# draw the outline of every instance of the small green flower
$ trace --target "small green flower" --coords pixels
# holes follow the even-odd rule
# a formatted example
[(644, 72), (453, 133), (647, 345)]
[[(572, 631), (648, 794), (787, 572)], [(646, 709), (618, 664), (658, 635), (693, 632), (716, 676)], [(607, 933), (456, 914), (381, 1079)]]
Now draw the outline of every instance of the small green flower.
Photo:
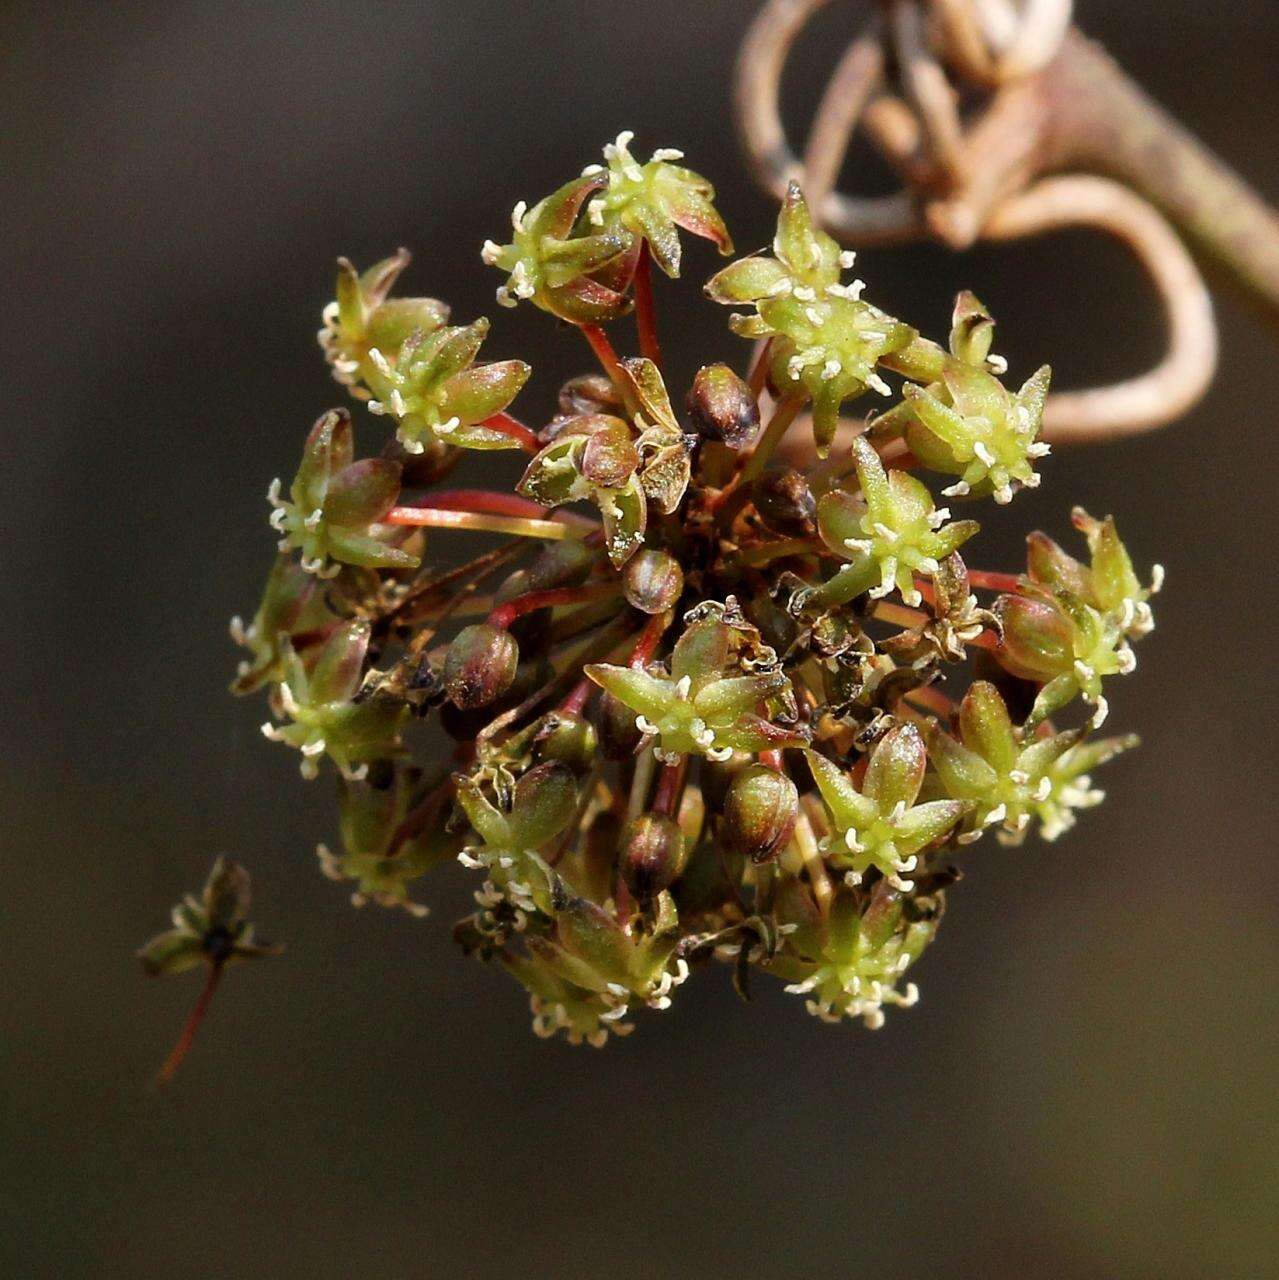
[(743, 338), (774, 338), (770, 371), (773, 382), (782, 395), (802, 393), (812, 400), (814, 435), (819, 455), (824, 457), (835, 434), (841, 405), (871, 388), (886, 396), (892, 391), (875, 368), (883, 358), (904, 349), (917, 338), (915, 331), (862, 299), (863, 281), (855, 280), (846, 287), (838, 283), (841, 266), (852, 265), (853, 255), (840, 252), (831, 238), (815, 228), (798, 184), (792, 183), (780, 214), (774, 246), (777, 259), (755, 258), (734, 264), (708, 282), (707, 293), (715, 300), (730, 304), (754, 302), (755, 315), (733, 315), (729, 325)]
[(868, 868), (875, 867), (894, 887), (908, 892), (915, 884), (900, 877), (917, 869), (920, 852), (946, 835), (969, 809), (965, 801), (949, 799), (917, 803), (927, 764), (927, 751), (918, 729), (907, 721), (890, 730), (872, 750), (860, 790), (836, 764), (814, 750), (805, 753), (832, 822), (832, 832), (820, 845), (834, 866), (845, 870), (849, 885), (860, 885)]
[(805, 603), (826, 606), (841, 604), (865, 592), (878, 599), (897, 589), (908, 604), (918, 605), (922, 598), (914, 583), (914, 574), (937, 575), (940, 563), (980, 529), (976, 522), (968, 520), (947, 524), (950, 513), (947, 508), (936, 509), (927, 487), (901, 469), (886, 471), (877, 453), (863, 437), (857, 437), (851, 446), (862, 493), (861, 501), (845, 490), (832, 490), (819, 501), (817, 513), (818, 529), (827, 548), (850, 563), (810, 596)]
[(671, 514), (677, 510), (687, 490), (691, 477), (691, 447), (694, 437), (685, 435), (674, 413), (661, 373), (652, 361), (644, 358), (629, 358), (620, 362), (621, 375), (636, 407), (633, 419), (637, 432), (636, 445), (642, 457), (638, 475), (646, 497), (662, 514)]
[(281, 727), (269, 721), (261, 726), (264, 737), (296, 748), (302, 753), (301, 774), (310, 780), (318, 776), (318, 757), (327, 754), (347, 780), (362, 781), (372, 761), (397, 758), (402, 751), (399, 733), (408, 713), (407, 705), (370, 699), (361, 703), (353, 700), (360, 685), (371, 629), (367, 622), (348, 622), (336, 628), (307, 663), (288, 645), (285, 678), (278, 687), (278, 709), (293, 722)]
[(683, 754), (701, 755), (715, 762), (729, 759), (735, 750), (754, 752), (771, 748), (802, 745), (807, 739), (796, 724), (794, 697), (789, 677), (777, 666), (747, 674), (738, 661), (734, 628), (712, 611), (696, 617), (691, 611), (692, 620), (674, 646), (667, 672), (656, 664), (644, 670), (603, 664), (587, 665), (586, 675), (636, 715), (636, 725), (644, 736), (652, 739), (659, 759), (673, 761)]
[(690, 976), (687, 962), (675, 954), (680, 936), (677, 911), (669, 893), (658, 894), (651, 924), (643, 928), (638, 920), (624, 928), (611, 912), (589, 900), (573, 895), (557, 877), (553, 883), (553, 926), (548, 936), (532, 935), (524, 938), (530, 957), (504, 956), (507, 968), (525, 984), (533, 997), (534, 1032), (545, 1038), (564, 1028), (572, 1044), (585, 1040), (599, 1048), (610, 1033), (627, 1034), (631, 1026), (620, 1022), (635, 1001), (660, 1011), (671, 1007), (671, 991)]
[(1132, 672), (1137, 660), (1116, 617), (1103, 614), (1069, 591), (1052, 592), (1031, 586), (1025, 594), (999, 596), (993, 609), (1003, 629), (1003, 639), (995, 655), (1011, 674), (1043, 684), (1026, 724), (1031, 727), (1046, 719), (1080, 695), (1094, 707), (1092, 727), (1100, 727), (1108, 713), (1108, 703), (1102, 692), (1103, 678)]
[(490, 797), (482, 776), (456, 775), (457, 800), (481, 843), (467, 846), (456, 857), (465, 867), (485, 870), (488, 877), (475, 899), (487, 911), (504, 902), (515, 910), (515, 927), (522, 930), (529, 915), (552, 915), (550, 868), (538, 852), (567, 829), (579, 802), (576, 780), (571, 770), (557, 761), (534, 766), (513, 784), (497, 791), (498, 804)]
[(594, 166), (584, 171), (586, 177), (607, 176), (607, 185), (586, 204), (586, 224), (606, 235), (621, 229), (627, 236), (646, 240), (655, 262), (671, 278), (679, 276), (681, 259), (680, 228), (713, 242), (724, 256), (734, 251), (725, 224), (713, 205), (714, 191), (712, 184), (696, 172), (670, 162), (682, 159), (684, 153), (671, 149), (658, 149), (647, 163), (636, 162), (629, 149), (634, 133), (625, 131), (603, 149), (607, 168)]
[(402, 248), (360, 275), (346, 258), (338, 258), (336, 300), (324, 307), (323, 326), (317, 336), (335, 380), (351, 389), (356, 398), (368, 399), (368, 392), (358, 384), (370, 374), (370, 349), (396, 350), (413, 331), (431, 332), (448, 322), (449, 306), (433, 298), (389, 299), (389, 292), (411, 258), (407, 250)]
[(219, 966), (282, 953), (283, 946), (255, 941), (253, 925), (247, 922), (250, 899), (250, 876), (242, 866), (220, 855), (213, 865), (200, 896), (187, 895), (172, 910), (173, 928), (152, 938), (137, 954), (145, 970), (153, 975), (182, 973), (205, 963)]
[(416, 917), (428, 915), (428, 908), (409, 898), (409, 884), (433, 867), (457, 855), (462, 839), (446, 829), (444, 821), (451, 798), (448, 788), (422, 786), (419, 770), (396, 763), (386, 784), (341, 780), (339, 798), (341, 852), (335, 854), (323, 843), (316, 847), (323, 874), (336, 881), (355, 881), (352, 903), (359, 908), (369, 902), (388, 907), (399, 907)]
[[(513, 240), (503, 246), (487, 240), (480, 255), (485, 263), (510, 273), (508, 282), (497, 290), (497, 302), (511, 308), (526, 299), (557, 317), (577, 324), (596, 323), (617, 317), (629, 306), (623, 290), (634, 265), (634, 239), (620, 224), (572, 237), (573, 229), (586, 200), (607, 186), (607, 178), (597, 171), (568, 182), (530, 209), (521, 200), (511, 213)], [(594, 277), (608, 272), (612, 283)]]
[(907, 1008), (919, 1001), (918, 987), (912, 982), (897, 990), (903, 974), (917, 960), (936, 935), (939, 912), (918, 899), (915, 906), (926, 908), (922, 918), (907, 919), (901, 897), (882, 881), (863, 912), (855, 894), (838, 892), (825, 918), (819, 914), (804, 885), (790, 880), (779, 895), (777, 917), (787, 919), (784, 949), (763, 966), (787, 982), (786, 992), (807, 996), (807, 1012), (828, 1022), (860, 1017), (868, 1028), (877, 1029), (884, 1024), (884, 1004)]
[(1051, 841), (1075, 822), (1071, 810), (1097, 804), (1102, 794), (1091, 790), (1087, 771), (1137, 744), (1134, 736), (1084, 744), (1081, 729), (1029, 737), (1017, 734), (1003, 698), (993, 685), (979, 681), (972, 686), (960, 704), (958, 740), (934, 725), (928, 740), (929, 755), (946, 795), (972, 803), (961, 842), (974, 841), (985, 827), (999, 825), (1002, 843), (1021, 843), (1034, 816), (1040, 816), (1042, 837)]
[(1116, 623), (1129, 639), (1140, 639), (1154, 628), (1154, 619), (1148, 600), (1161, 589), (1164, 577), (1163, 566), (1153, 565), (1150, 587), (1143, 587), (1137, 578), (1128, 553), (1118, 535), (1113, 517), (1095, 520), (1081, 506), (1072, 510), (1072, 522), (1086, 536), (1091, 556), (1091, 567), (1084, 566), (1044, 533), (1036, 532), (1028, 537), (1028, 573), (1031, 580), (1051, 591), (1069, 591)]
[(960, 478), (942, 492), (951, 497), (992, 495), (999, 504), (1010, 502), (1016, 487), (1038, 488), (1040, 477), (1034, 470), (1034, 461), (1050, 452), (1050, 445), (1038, 440), (1052, 370), (1043, 365), (1013, 397), (992, 374), (954, 360), (948, 361), (940, 382), (925, 388), (905, 386), (903, 409), (909, 416), (905, 428), (905, 441), (923, 464), (931, 469)]
[(389, 543), (391, 538), (404, 537), (404, 530), (379, 523), (399, 499), (400, 465), (391, 460), (379, 458), (355, 461), (350, 415), (339, 408), (320, 416), (308, 436), (301, 463), (285, 500), (281, 496), (280, 479), (273, 480), (266, 495), (273, 508), (269, 522), (281, 535), (280, 550), (299, 549), (303, 570), (321, 577), (335, 577), (343, 563), (365, 567), (415, 568), (420, 559)]
[(518, 360), (473, 364), (490, 326), (483, 316), (469, 325), (446, 327), (429, 334), (417, 331), (404, 340), (392, 362), (378, 347), (370, 351), (371, 370), (367, 382), (376, 399), (368, 401), (370, 412), (391, 415), (397, 422), (397, 437), (407, 453), (422, 454), (428, 445), (439, 443), (480, 450), (500, 450), (520, 447), (509, 435), (483, 426), (487, 419), (507, 408), (532, 373), (529, 365)]
[(230, 634), (235, 643), (248, 650), (250, 656), (241, 662), (231, 689), (235, 694), (246, 694), (282, 678), (285, 666), (285, 640), (326, 627), (337, 620), (315, 575), (307, 572), (291, 555), (280, 554), (272, 567), (257, 611), (247, 628), (238, 615), (230, 620)]

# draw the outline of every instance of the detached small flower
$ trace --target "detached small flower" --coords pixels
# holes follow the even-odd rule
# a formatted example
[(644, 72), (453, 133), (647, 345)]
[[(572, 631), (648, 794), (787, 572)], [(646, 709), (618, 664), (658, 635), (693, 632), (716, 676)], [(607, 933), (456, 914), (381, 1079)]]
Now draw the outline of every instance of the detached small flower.
[(905, 603), (916, 605), (922, 598), (914, 583), (914, 574), (936, 575), (941, 562), (980, 529), (971, 519), (948, 524), (949, 508), (937, 509), (925, 485), (899, 468), (886, 472), (878, 454), (862, 436), (851, 444), (863, 499), (859, 500), (845, 490), (834, 490), (822, 497), (817, 510), (818, 529), (826, 546), (850, 563), (810, 596), (809, 604), (828, 606), (841, 604), (867, 591), (874, 599), (899, 590)]
[(483, 317), (466, 326), (447, 327), (430, 334), (418, 331), (403, 341), (392, 363), (377, 347), (370, 352), (371, 371), (367, 383), (377, 398), (368, 402), (371, 412), (393, 416), (397, 424), (397, 438), (408, 453), (423, 453), (428, 445), (440, 443), (476, 450), (499, 450), (519, 447), (510, 435), (484, 426), (486, 420), (506, 409), (532, 373), (529, 365), (516, 359), (475, 365), (474, 360), (489, 330), (489, 322)]
[(338, 408), (320, 416), (308, 436), (299, 469), (291, 485), (288, 500), (282, 498), (279, 479), (273, 481), (266, 495), (273, 508), (269, 523), (283, 535), (279, 543), (280, 550), (299, 549), (301, 568), (320, 577), (335, 577), (340, 570), (340, 563), (379, 568), (416, 568), (419, 558), (390, 543), (391, 538), (403, 538), (403, 530), (379, 523), (397, 501), (400, 490), (400, 464), (381, 458), (354, 461), (353, 435), (349, 413)]
[(137, 954), (145, 970), (153, 975), (182, 973), (203, 965), (206, 971), (206, 982), (174, 1047), (157, 1076), (156, 1083), (162, 1085), (170, 1081), (189, 1052), (225, 968), (244, 961), (281, 954), (284, 946), (256, 941), (253, 925), (246, 920), (250, 904), (250, 876), (240, 864), (220, 856), (214, 863), (200, 896), (188, 895), (172, 910), (173, 928), (152, 938)]
[[(607, 185), (586, 204), (586, 226), (607, 232), (620, 230), (628, 236), (647, 241), (654, 260), (669, 278), (679, 277), (681, 260), (680, 228), (714, 243), (722, 255), (732, 254), (733, 245), (723, 221), (713, 205), (714, 187), (703, 176), (671, 162), (684, 158), (681, 151), (659, 148), (647, 163), (639, 164), (629, 150), (634, 134), (626, 130), (604, 149)], [(586, 176), (593, 177), (602, 171), (588, 168)]]
[(262, 734), (270, 740), (293, 746), (302, 753), (301, 770), (303, 778), (314, 779), (318, 774), (318, 759), (327, 754), (347, 780), (363, 780), (372, 761), (395, 758), (403, 752), (399, 734), (409, 710), (406, 704), (375, 700), (355, 702), (355, 695), (360, 686), (371, 629), (367, 622), (347, 622), (333, 631), (308, 665), (288, 646), (286, 678), (279, 685), (278, 706), (292, 723), (281, 726), (268, 722), (262, 725)]
[(656, 665), (645, 670), (602, 664), (587, 665), (585, 675), (635, 713), (640, 732), (655, 741), (654, 748), (659, 759), (671, 761), (683, 754), (702, 755), (713, 761), (730, 759), (734, 750), (753, 751), (804, 744), (807, 735), (795, 724), (796, 712), (789, 677), (779, 667), (747, 674), (732, 658), (733, 639), (731, 626), (711, 613), (688, 624), (672, 651), (668, 673)]
[(220, 965), (281, 954), (282, 945), (256, 942), (254, 927), (246, 920), (250, 904), (250, 876), (243, 866), (220, 855), (215, 861), (199, 897), (188, 894), (172, 909), (172, 929), (153, 937), (137, 954), (145, 970), (152, 975), (183, 973), (204, 963)]
[(806, 754), (834, 830), (822, 843), (823, 851), (835, 867), (845, 869), (849, 885), (859, 885), (868, 869), (874, 867), (898, 890), (909, 891), (915, 883), (901, 878), (917, 870), (920, 852), (949, 833), (970, 806), (962, 800), (940, 800), (916, 804), (927, 766), (927, 753), (918, 729), (907, 721), (890, 730), (872, 750), (860, 790), (838, 765), (814, 750)]

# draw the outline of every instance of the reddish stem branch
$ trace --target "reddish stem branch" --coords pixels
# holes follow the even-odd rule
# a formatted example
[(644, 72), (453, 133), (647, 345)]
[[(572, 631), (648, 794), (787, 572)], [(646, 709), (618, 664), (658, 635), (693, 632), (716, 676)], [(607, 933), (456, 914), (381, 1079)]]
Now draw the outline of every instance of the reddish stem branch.
[(519, 442), (521, 448), (532, 455), (538, 453), (542, 447), (535, 433), (513, 416), (505, 412), (499, 412), (479, 423), (482, 427), (507, 436)]
[(629, 659), (628, 665), (633, 669), (642, 670), (650, 661), (671, 621), (670, 611), (654, 615), (648, 620), (643, 629)]
[(220, 981), (224, 965), (222, 960), (210, 962), (207, 978), (178, 1039), (156, 1077), (156, 1086), (163, 1086), (171, 1081), (192, 1047)]
[(1018, 576), (1013, 574), (969, 570), (968, 575), (971, 586), (997, 592), (1017, 592), (1020, 587), (1020, 580)]
[(559, 709), (567, 714), (580, 715), (583, 711), (592, 693), (596, 687), (593, 682), (584, 677), (573, 689), (561, 704)]
[(603, 369), (626, 404), (628, 409), (633, 412), (638, 408), (631, 393), (629, 381), (622, 370), (619, 358), (609, 338), (600, 326), (591, 324), (579, 324), (579, 328)]
[(636, 320), (641, 355), (653, 362), (660, 369), (662, 361), (656, 322), (656, 313), (652, 286), (651, 255), (647, 239), (642, 240), (634, 279)]
[(659, 776), (651, 807), (653, 812), (669, 817), (675, 816), (687, 766), (687, 756), (681, 756), (677, 762), (665, 764)]
[(461, 511), (542, 519), (546, 518), (547, 510), (539, 504), (517, 495), (478, 489), (454, 489), (438, 491), (424, 496), (416, 501), (411, 508), (396, 509), (427, 509)]
[(493, 609), (488, 616), (488, 624), (499, 629), (506, 629), (519, 617), (539, 609), (568, 604), (581, 604), (620, 594), (620, 582), (608, 581), (594, 585), (548, 589), (530, 592), (515, 598)]

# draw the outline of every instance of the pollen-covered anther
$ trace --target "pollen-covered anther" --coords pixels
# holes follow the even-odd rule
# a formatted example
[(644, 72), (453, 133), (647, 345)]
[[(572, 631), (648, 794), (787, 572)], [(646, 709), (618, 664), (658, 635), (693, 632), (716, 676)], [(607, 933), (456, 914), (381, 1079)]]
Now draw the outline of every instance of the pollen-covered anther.
[(866, 380), (867, 385), (883, 397), (891, 397), (893, 393), (892, 389), (886, 381), (877, 373), (871, 371)]
[(846, 270), (851, 269), (855, 264), (857, 255), (855, 251), (851, 250), (841, 250), (838, 259), (840, 268)]

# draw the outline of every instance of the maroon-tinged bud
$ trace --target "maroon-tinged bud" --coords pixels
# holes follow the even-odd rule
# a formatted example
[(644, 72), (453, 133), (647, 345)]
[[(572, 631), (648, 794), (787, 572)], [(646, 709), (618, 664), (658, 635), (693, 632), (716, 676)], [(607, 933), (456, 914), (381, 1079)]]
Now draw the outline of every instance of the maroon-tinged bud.
[(611, 381), (603, 375), (591, 373), (570, 378), (562, 386), (558, 395), (559, 408), (563, 414), (573, 416), (600, 413), (616, 413), (622, 406), (618, 394)]
[(1045, 600), (1019, 595), (1002, 595), (995, 601), (994, 612), (1003, 627), (1003, 642), (995, 653), (998, 660), (1012, 673), (1027, 679), (1046, 681), (1071, 670), (1073, 662), (1073, 629), (1070, 619), (1055, 604)]
[(565, 711), (557, 711), (548, 717), (534, 740), (539, 760), (562, 763), (579, 776), (586, 775), (597, 762), (599, 747), (597, 734), (593, 725), (581, 715)]
[(685, 860), (685, 844), (678, 824), (671, 818), (656, 814), (645, 814), (629, 823), (623, 831), (619, 869), (627, 889), (641, 902), (647, 901), (666, 889), (678, 879)]
[(744, 448), (754, 439), (760, 424), (760, 415), (757, 401), (746, 382), (724, 363), (702, 366), (696, 375), (687, 402), (689, 413), (698, 432), (706, 439), (721, 442), (737, 451)]
[(606, 692), (599, 698), (595, 720), (601, 752), (606, 759), (614, 761), (626, 760), (633, 756), (640, 743), (642, 735), (636, 723), (636, 713), (627, 707), (611, 694)]
[(508, 631), (484, 623), (463, 628), (449, 647), (444, 666), (444, 682), (451, 700), (458, 708), (469, 709), (487, 706), (502, 696), (514, 681), (519, 659), (518, 643)]
[(582, 474), (591, 484), (608, 489), (620, 488), (640, 466), (640, 453), (626, 426), (619, 422), (618, 426), (599, 430), (590, 435), (583, 449), (580, 466)]
[(817, 504), (805, 477), (793, 468), (769, 468), (754, 485), (754, 503), (759, 516), (768, 527), (776, 532), (794, 536), (805, 536), (814, 532)]
[(789, 776), (759, 764), (749, 766), (738, 773), (728, 790), (723, 810), (722, 833), (726, 844), (755, 863), (766, 862), (788, 843), (794, 831), (798, 816), (798, 790)]
[(1028, 574), (1032, 580), (1054, 591), (1067, 591), (1088, 601), (1092, 596), (1091, 574), (1088, 568), (1068, 553), (1049, 536), (1036, 530), (1027, 536), (1027, 560)]
[(644, 549), (632, 557), (625, 566), (622, 577), (625, 598), (635, 608), (647, 614), (654, 615), (674, 607), (684, 590), (684, 574), (679, 562), (669, 553), (655, 549)]

